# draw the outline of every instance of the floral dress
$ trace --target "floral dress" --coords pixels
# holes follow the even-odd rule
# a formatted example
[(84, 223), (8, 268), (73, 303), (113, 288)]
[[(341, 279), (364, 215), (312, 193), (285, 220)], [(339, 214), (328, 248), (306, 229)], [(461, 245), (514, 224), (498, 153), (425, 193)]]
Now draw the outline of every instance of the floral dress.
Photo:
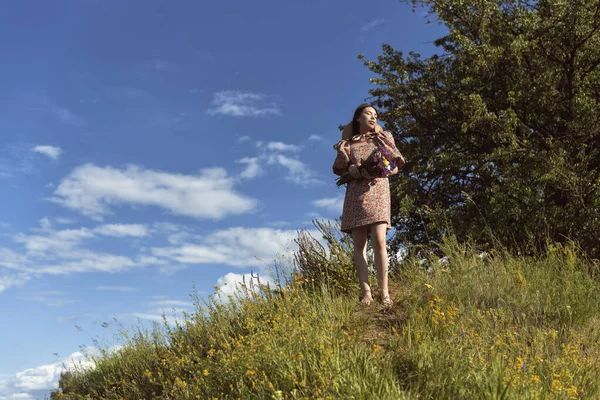
[[(387, 178), (380, 178), (353, 180), (347, 184), (342, 216), (341, 231), (349, 234), (353, 228), (380, 222), (385, 222), (390, 230), (391, 222), (391, 203), (389, 182)], [(395, 157), (398, 167), (402, 166), (404, 159), (397, 149), (392, 134), (376, 128), (376, 131), (360, 135), (356, 135), (348, 140), (342, 140), (333, 147), (337, 150), (337, 155), (332, 168), (334, 173), (340, 176), (346, 174), (350, 164), (363, 164), (377, 147), (377, 141), (387, 147)]]

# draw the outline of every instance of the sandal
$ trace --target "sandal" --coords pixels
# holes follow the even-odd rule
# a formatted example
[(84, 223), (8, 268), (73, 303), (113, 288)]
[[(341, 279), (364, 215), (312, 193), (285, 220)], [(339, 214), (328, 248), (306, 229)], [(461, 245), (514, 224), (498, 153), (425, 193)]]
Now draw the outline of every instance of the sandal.
[(390, 296), (388, 295), (387, 295), (383, 297), (382, 298), (381, 302), (384, 307), (391, 307), (393, 304), (393, 302)]
[(365, 306), (370, 306), (373, 300), (372, 296), (370, 291), (367, 291), (360, 299), (360, 303)]

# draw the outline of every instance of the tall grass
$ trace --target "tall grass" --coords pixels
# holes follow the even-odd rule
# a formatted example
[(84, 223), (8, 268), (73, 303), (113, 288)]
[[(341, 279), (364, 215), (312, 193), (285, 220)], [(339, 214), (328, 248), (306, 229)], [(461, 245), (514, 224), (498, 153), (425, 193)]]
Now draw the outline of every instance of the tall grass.
[(441, 246), (448, 259), (444, 264), (432, 260), (427, 269), (413, 261), (397, 276), (404, 290), (397, 295), (401, 333), (391, 347), (403, 349), (396, 359), (400, 376), (412, 377), (404, 382), (404, 388), (432, 398), (600, 398), (598, 364), (600, 357), (598, 342), (600, 286), (592, 273), (596, 266), (576, 251), (574, 246), (549, 246), (547, 253), (536, 257), (518, 258), (502, 252), (490, 255), (481, 255), (470, 247), (448, 239)]
[[(126, 337), (122, 349), (94, 358), (95, 369), (70, 371), (62, 376), (55, 399), (298, 399), (302, 398), (363, 399), (569, 399), (600, 399), (599, 372), (600, 285), (595, 277), (597, 265), (578, 253), (575, 246), (549, 246), (547, 253), (529, 257), (515, 257), (501, 251), (483, 255), (467, 244), (459, 244), (450, 237), (439, 245), (446, 261), (407, 259), (392, 277), (392, 293), (395, 303), (391, 309), (359, 306), (356, 300), (358, 285), (344, 291), (331, 280), (333, 275), (345, 278), (352, 271), (335, 264), (335, 260), (344, 260), (344, 248), (333, 230), (328, 230), (328, 246), (338, 246), (338, 251), (325, 251), (307, 239), (299, 270), (304, 274), (293, 276), (289, 284), (277, 291), (263, 286), (258, 291), (244, 286), (230, 302), (197, 302), (197, 311), (174, 327), (167, 325), (149, 332), (138, 331), (133, 337)], [(323, 264), (314, 263), (315, 257), (323, 259)]]

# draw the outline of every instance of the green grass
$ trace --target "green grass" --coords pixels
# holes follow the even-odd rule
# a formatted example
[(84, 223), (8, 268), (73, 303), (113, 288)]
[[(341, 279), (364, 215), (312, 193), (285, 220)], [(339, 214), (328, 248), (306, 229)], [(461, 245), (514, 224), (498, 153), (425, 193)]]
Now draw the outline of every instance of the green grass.
[[(533, 257), (514, 257), (502, 251), (482, 257), (472, 247), (449, 240), (440, 246), (450, 261), (441, 265), (435, 260), (422, 263), (409, 259), (392, 276), (393, 307), (387, 310), (375, 305), (366, 308), (358, 305), (358, 284), (345, 291), (331, 281), (328, 271), (308, 273), (305, 268), (318, 268), (312, 262), (299, 267), (310, 280), (297, 275), (280, 291), (264, 290), (257, 294), (243, 288), (235, 301), (225, 304), (211, 301), (197, 304), (197, 310), (178, 326), (138, 332), (132, 337), (124, 337), (124, 345), (116, 352), (105, 352), (94, 359), (95, 369), (73, 370), (63, 375), (53, 399), (280, 399), (321, 398), (344, 399), (600, 399), (599, 372), (600, 285), (596, 277), (596, 265), (579, 254), (571, 246), (550, 246), (546, 254)], [(333, 261), (330, 268), (340, 268)], [(339, 258), (340, 252), (329, 255)]]

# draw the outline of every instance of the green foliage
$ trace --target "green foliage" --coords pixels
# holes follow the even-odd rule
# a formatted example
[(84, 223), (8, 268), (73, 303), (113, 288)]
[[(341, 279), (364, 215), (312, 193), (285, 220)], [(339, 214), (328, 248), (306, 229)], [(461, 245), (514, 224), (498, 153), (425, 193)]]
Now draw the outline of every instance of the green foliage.
[(378, 107), (385, 111), (380, 117), (392, 131), (397, 132), (396, 141), (408, 162), (392, 182), (393, 223), (398, 232), (397, 242), (419, 246), (437, 241), (450, 225), (460, 241), (473, 237), (479, 244), (490, 245), (493, 239), (522, 253), (543, 249), (548, 239), (552, 242), (577, 241), (589, 255), (600, 257), (600, 127), (600, 3), (594, 0), (483, 0), (475, 2), (460, 0), (405, 0), (417, 7), (422, 6), (448, 28), (448, 34), (434, 41), (440, 52), (426, 59), (415, 53), (404, 54), (385, 44), (377, 61), (365, 61), (365, 65), (377, 76), (370, 81), (378, 86), (370, 91)]
[(105, 351), (94, 359), (94, 368), (74, 369), (62, 375), (58, 389), (51, 398), (59, 400), (108, 399), (222, 399), (252, 398), (271, 399), (423, 399), (482, 399), (595, 399), (600, 397), (600, 350), (598, 330), (600, 326), (600, 284), (594, 277), (599, 265), (589, 262), (571, 244), (550, 246), (548, 252), (534, 257), (515, 257), (499, 250), (483, 256), (471, 244), (460, 244), (454, 236), (442, 240), (438, 246), (446, 261), (408, 259), (391, 284), (394, 306), (390, 309), (359, 306), (355, 297), (336, 293), (322, 282), (319, 286), (300, 276), (277, 293), (262, 286), (262, 292), (244, 286), (226, 303), (213, 299), (205, 303), (196, 302), (197, 311), (175, 326), (166, 325), (151, 332), (139, 331), (131, 336), (121, 333), (125, 343), (116, 351)]

